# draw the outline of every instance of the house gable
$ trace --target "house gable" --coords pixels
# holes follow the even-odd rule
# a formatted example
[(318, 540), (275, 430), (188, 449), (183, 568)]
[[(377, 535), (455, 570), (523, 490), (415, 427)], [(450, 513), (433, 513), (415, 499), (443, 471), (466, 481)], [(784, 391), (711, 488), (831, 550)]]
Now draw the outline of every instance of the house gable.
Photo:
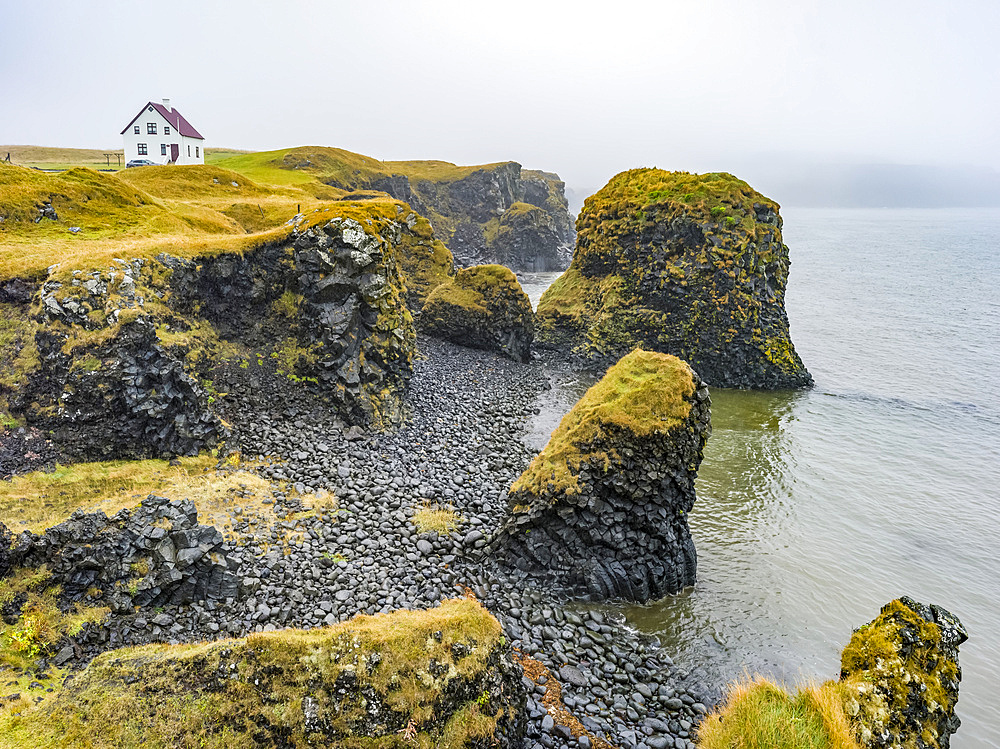
[(160, 115), (167, 125), (175, 129), (181, 136), (204, 140), (203, 136), (175, 109), (167, 110), (163, 105), (152, 102), (147, 102), (119, 134), (124, 135), (142, 115), (151, 109)]

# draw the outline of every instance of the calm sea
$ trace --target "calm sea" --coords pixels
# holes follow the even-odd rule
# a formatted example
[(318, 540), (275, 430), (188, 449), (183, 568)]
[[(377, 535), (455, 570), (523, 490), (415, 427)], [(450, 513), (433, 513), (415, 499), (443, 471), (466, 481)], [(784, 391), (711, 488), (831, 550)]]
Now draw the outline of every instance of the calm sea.
[[(746, 673), (763, 673), (789, 684), (837, 677), (840, 652), (855, 628), (873, 619), (882, 604), (901, 595), (944, 606), (960, 617), (971, 635), (961, 650), (963, 677), (958, 710), (964, 724), (952, 742), (956, 749), (1000, 746), (1000, 210), (785, 210), (784, 236), (793, 260), (786, 302), (795, 346), (817, 382), (813, 390), (788, 394), (713, 390), (713, 430), (697, 480), (698, 500), (690, 521), (699, 556), (699, 583), (676, 597), (623, 611), (635, 628), (657, 634), (678, 663), (718, 685)], [(579, 381), (551, 391), (527, 439), (539, 447), (588, 382)], [(524, 280), (533, 302), (557, 274), (536, 274)]]

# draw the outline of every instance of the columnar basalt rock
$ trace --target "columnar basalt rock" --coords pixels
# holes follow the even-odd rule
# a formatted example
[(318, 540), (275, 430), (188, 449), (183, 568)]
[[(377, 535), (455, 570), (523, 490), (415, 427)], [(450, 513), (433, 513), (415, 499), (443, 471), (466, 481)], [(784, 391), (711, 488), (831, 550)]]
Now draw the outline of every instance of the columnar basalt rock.
[(887, 749), (899, 747), (921, 747), (925, 749), (947, 749), (961, 722), (955, 711), (961, 677), (958, 655), (959, 646), (968, 638), (967, 632), (957, 617), (939, 606), (921, 604), (908, 597), (903, 597), (885, 605), (875, 620), (857, 630), (842, 654), (841, 682), (847, 687), (847, 711), (852, 718), (860, 745), (872, 749)]
[(796, 388), (813, 382), (792, 346), (784, 301), (789, 266), (788, 249), (783, 243), (778, 205), (729, 174), (696, 175), (652, 169), (638, 169), (619, 174), (586, 202), (577, 222), (578, 237), (571, 266), (541, 298), (537, 312), (537, 342), (605, 367), (635, 346), (673, 354), (689, 362), (712, 386), (769, 389)]
[(78, 511), (68, 520), (49, 529), (39, 536), (24, 532), (18, 537), (9, 566), (47, 567), (66, 600), (72, 602), (87, 598), (88, 602), (108, 606), (117, 613), (131, 613), (135, 606), (150, 607), (235, 597), (238, 589), (236, 566), (227, 556), (223, 536), (215, 527), (198, 524), (197, 510), (190, 500), (173, 500), (151, 495), (135, 508), (122, 510), (110, 518), (101, 512), (89, 513)]
[(685, 362), (666, 354), (637, 350), (624, 357), (568, 412), (544, 449), (510, 488), (511, 515), (490, 544), (490, 554), (501, 566), (595, 601), (616, 598), (644, 601), (674, 593), (695, 581), (696, 555), (686, 518), (695, 501), (694, 481), (710, 431), (710, 401), (707, 387)]
[(420, 328), (428, 334), (470, 347), (499, 352), (518, 361), (529, 361), (533, 332), (533, 314), (529, 298), (525, 294), (512, 271), (501, 265), (485, 265), (459, 270), (454, 279), (437, 287), (428, 298), (420, 317)]

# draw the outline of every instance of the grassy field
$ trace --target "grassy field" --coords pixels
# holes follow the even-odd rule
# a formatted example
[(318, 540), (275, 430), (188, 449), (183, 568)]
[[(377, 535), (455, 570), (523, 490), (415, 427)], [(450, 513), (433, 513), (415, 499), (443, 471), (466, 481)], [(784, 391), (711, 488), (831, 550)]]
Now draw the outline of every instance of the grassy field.
[[(25, 145), (0, 145), (0, 160), (4, 160), (9, 153), (11, 163), (32, 168), (47, 170), (67, 170), (78, 167), (84, 167), (99, 170), (117, 171), (125, 166), (125, 161), (122, 148), (93, 149), (62, 148)], [(226, 158), (251, 153), (244, 150), (225, 148), (205, 148), (205, 164), (213, 164)], [(120, 160), (114, 154), (123, 156)], [(109, 159), (106, 154), (111, 154)]]

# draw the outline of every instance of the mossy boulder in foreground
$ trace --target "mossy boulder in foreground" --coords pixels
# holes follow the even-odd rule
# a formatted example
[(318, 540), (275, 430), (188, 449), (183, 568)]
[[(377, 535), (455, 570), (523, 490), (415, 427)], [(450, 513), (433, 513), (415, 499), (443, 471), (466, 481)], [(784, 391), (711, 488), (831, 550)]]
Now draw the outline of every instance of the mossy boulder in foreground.
[(846, 709), (858, 725), (857, 736), (862, 746), (873, 749), (905, 747), (947, 748), (950, 744), (950, 736), (960, 727), (960, 720), (955, 713), (961, 675), (958, 659), (958, 648), (969, 636), (957, 617), (939, 606), (921, 604), (905, 596), (885, 605), (875, 620), (857, 630), (842, 655), (841, 681), (851, 689)]
[(806, 686), (792, 694), (762, 677), (732, 685), (724, 702), (704, 720), (698, 730), (699, 749), (731, 749), (735, 747), (812, 747), (819, 749), (945, 749), (961, 722), (955, 713), (961, 672), (958, 662), (958, 647), (968, 636), (958, 618), (937, 605), (923, 605), (905, 596), (886, 604), (874, 621), (857, 629), (842, 654), (841, 680)]
[(789, 265), (788, 249), (783, 243), (778, 205), (733, 176), (722, 173), (699, 175), (655, 169), (636, 169), (619, 174), (587, 200), (577, 222), (577, 241), (571, 266), (542, 297), (537, 310), (537, 339), (541, 345), (564, 350), (597, 364), (609, 364), (636, 346), (676, 355), (686, 361), (713, 386), (768, 389), (794, 388), (811, 384), (811, 378), (792, 346), (784, 301)]
[(506, 747), (518, 745), (523, 729), (525, 691), (498, 622), (474, 600), (456, 598), (428, 611), (403, 611), (373, 616), (360, 616), (339, 625), (309, 631), (289, 630), (251, 635), (245, 638), (190, 645), (154, 645), (109, 652), (98, 657), (54, 698), (22, 715), (0, 718), (0, 748), (30, 746), (153, 747), (292, 747), (325, 746)]
[(546, 446), (510, 488), (511, 515), (490, 545), (491, 553), (501, 566), (593, 600), (616, 598), (644, 601), (679, 591), (695, 581), (696, 553), (686, 520), (695, 500), (694, 482), (710, 430), (710, 401), (707, 387), (685, 362), (665, 354), (636, 349), (608, 370), (563, 419)]
[(533, 334), (533, 314), (529, 298), (525, 294), (512, 271), (500, 265), (483, 265), (457, 271), (453, 279), (438, 286), (429, 296), (421, 314), (420, 326), (426, 333), (466, 346), (500, 352), (518, 361), (528, 361)]

